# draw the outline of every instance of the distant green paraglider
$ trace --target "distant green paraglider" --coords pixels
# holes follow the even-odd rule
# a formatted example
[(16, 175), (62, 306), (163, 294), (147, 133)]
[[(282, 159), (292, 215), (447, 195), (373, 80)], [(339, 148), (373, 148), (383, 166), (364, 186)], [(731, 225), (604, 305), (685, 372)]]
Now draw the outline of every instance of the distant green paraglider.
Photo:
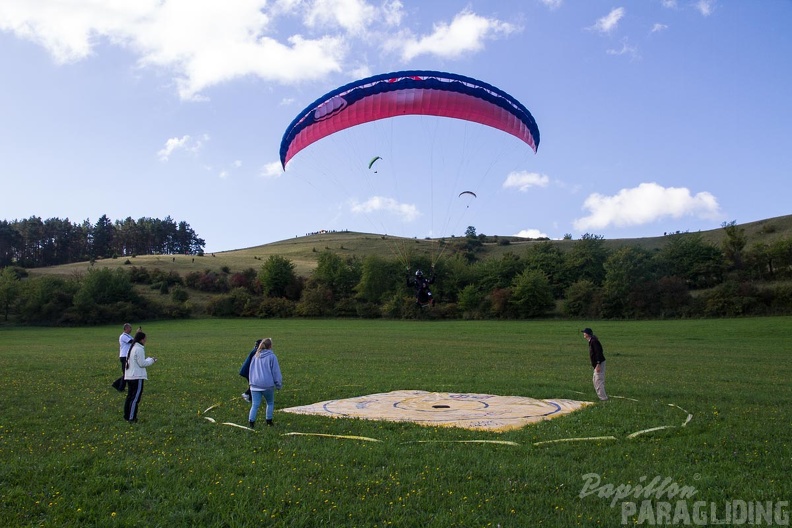
[[(374, 156), (376, 157), (372, 158), (368, 165), (368, 168), (371, 169), (375, 162), (381, 159), (383, 159), (379, 156)], [(377, 171), (373, 171), (376, 173), (377, 173)]]

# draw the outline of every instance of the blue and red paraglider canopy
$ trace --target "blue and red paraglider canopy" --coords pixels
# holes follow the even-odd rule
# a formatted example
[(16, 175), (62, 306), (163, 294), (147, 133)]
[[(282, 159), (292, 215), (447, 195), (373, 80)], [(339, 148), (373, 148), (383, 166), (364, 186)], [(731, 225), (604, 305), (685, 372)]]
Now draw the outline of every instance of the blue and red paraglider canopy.
[(322, 96), (296, 116), (285, 132), (280, 147), (280, 160), (284, 169), (289, 160), (309, 145), (336, 132), (364, 123), (404, 115), (429, 115), (467, 120), (499, 129), (520, 139), (536, 151), (540, 140), (539, 129), (533, 117), (523, 104), (507, 93), (484, 82), (457, 74), (433, 71), (404, 71), (376, 75), (347, 84)]

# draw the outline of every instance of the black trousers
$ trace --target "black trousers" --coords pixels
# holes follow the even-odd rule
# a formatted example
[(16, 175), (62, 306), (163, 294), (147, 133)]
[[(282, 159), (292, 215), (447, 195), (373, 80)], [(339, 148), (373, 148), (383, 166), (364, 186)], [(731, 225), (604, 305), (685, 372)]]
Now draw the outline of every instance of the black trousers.
[(126, 385), (126, 381), (124, 380), (124, 376), (126, 361), (126, 357), (120, 357), (121, 371), (121, 376), (112, 383), (112, 386), (119, 391), (123, 391)]
[(138, 408), (143, 393), (144, 381), (143, 379), (132, 379), (127, 381), (128, 389), (124, 409), (124, 419), (128, 421), (136, 421), (137, 419)]

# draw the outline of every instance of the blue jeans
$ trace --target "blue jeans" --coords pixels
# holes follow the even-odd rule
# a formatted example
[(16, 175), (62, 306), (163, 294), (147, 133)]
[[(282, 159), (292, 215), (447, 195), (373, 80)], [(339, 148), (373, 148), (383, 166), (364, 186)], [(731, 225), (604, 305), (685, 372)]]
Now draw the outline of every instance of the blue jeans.
[(274, 409), (274, 403), (275, 387), (262, 390), (251, 389), (252, 402), (249, 417), (249, 422), (255, 422), (260, 405), (262, 401), (262, 396), (266, 401), (266, 419), (272, 421)]

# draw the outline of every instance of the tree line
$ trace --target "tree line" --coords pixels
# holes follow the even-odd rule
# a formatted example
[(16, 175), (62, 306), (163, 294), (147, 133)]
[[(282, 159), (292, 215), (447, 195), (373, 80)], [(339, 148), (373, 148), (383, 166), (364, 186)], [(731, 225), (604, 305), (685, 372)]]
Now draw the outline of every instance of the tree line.
[(50, 266), (106, 258), (147, 254), (202, 254), (205, 243), (185, 221), (176, 222), (168, 215), (164, 220), (145, 217), (135, 220), (130, 217), (114, 222), (103, 214), (94, 225), (88, 220), (75, 224), (67, 219), (51, 218), (44, 220), (36, 216), (21, 220), (0, 220), (0, 267), (14, 265), (26, 268)]
[[(471, 227), (433, 267), (428, 257), (417, 257), (408, 262), (376, 256), (341, 256), (327, 248), (317, 254), (317, 266), (308, 277), (297, 276), (293, 262), (280, 255), (272, 255), (259, 267), (232, 273), (229, 269), (193, 271), (185, 275), (136, 267), (127, 259), (128, 268), (92, 270), (81, 276), (66, 279), (50, 276), (25, 279), (25, 269), (10, 266), (0, 271), (0, 309), (6, 318), (29, 324), (89, 324), (199, 315), (226, 317), (345, 317), (415, 319), (525, 319), (551, 317), (586, 319), (650, 319), (792, 314), (792, 238), (748, 247), (744, 231), (733, 223), (724, 224), (725, 236), (720, 246), (706, 242), (700, 234), (682, 233), (670, 235), (662, 249), (650, 250), (635, 244), (608, 249), (602, 236), (588, 234), (566, 246), (543, 240), (520, 252), (507, 252), (498, 258), (478, 259), (483, 240)], [(437, 277), (432, 289), (437, 304), (431, 308), (417, 307), (415, 294), (406, 280), (418, 268)], [(198, 292), (212, 293), (209, 303), (192, 302)], [(140, 295), (142, 287), (154, 291), (154, 295)]]

